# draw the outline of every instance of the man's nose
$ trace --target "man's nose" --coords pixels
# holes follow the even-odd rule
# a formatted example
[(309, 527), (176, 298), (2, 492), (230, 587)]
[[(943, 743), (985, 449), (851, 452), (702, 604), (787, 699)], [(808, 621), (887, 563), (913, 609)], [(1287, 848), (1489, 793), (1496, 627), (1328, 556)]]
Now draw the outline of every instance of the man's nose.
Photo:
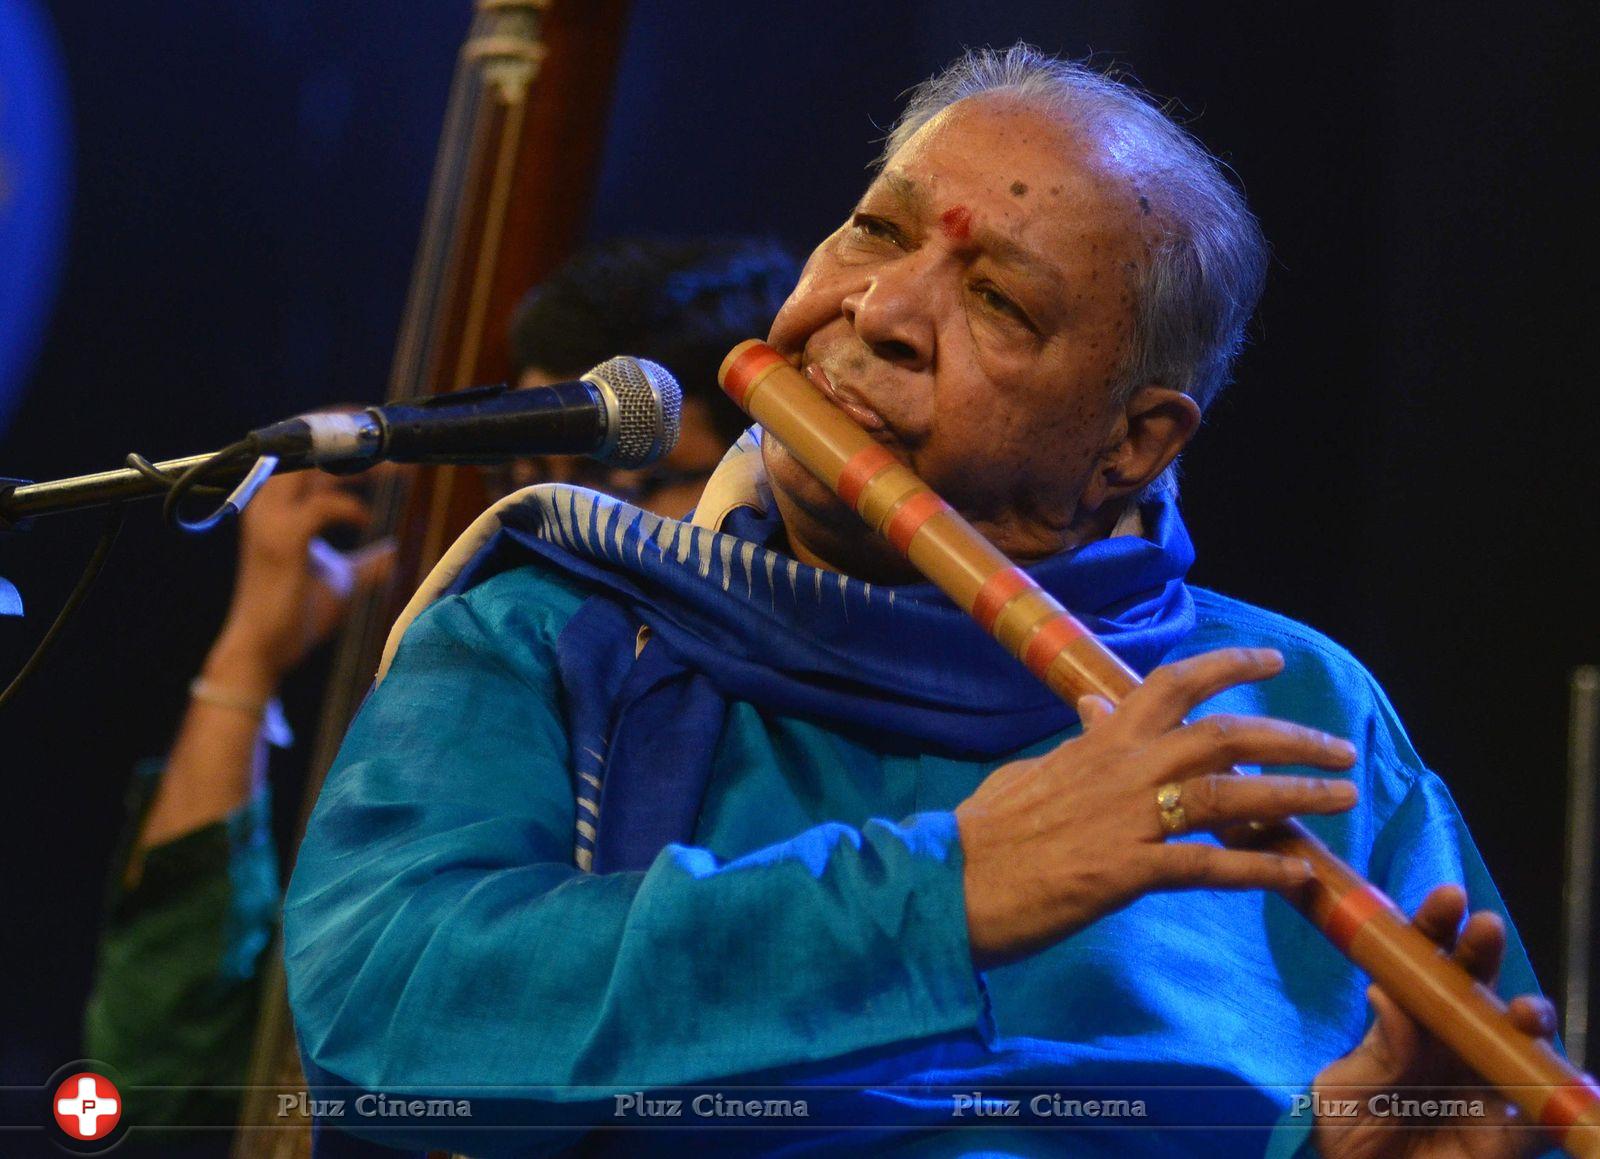
[(845, 298), (842, 305), (844, 315), (859, 336), (880, 359), (911, 369), (921, 369), (930, 364), (934, 356), (936, 332), (933, 288), (913, 254), (871, 271), (863, 288)]

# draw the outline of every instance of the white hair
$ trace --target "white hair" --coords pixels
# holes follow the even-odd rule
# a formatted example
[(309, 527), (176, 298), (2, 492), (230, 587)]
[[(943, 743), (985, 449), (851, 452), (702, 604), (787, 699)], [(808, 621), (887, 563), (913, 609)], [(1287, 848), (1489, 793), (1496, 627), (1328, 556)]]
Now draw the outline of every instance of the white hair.
[[(1141, 91), (1082, 64), (1056, 59), (1023, 42), (1004, 50), (969, 50), (938, 74), (917, 86), (887, 139), (880, 167), (936, 115), (962, 99), (989, 93), (1007, 93), (1058, 118), (1093, 131), (1108, 154), (1130, 172), (1162, 233), (1147, 263), (1135, 274), (1133, 331), (1115, 386), (1124, 399), (1141, 385), (1154, 384), (1185, 392), (1205, 411), (1230, 379), (1230, 368), (1260, 296), (1267, 266), (1267, 246), (1257, 223), (1219, 161)], [(1151, 495), (1176, 491), (1176, 463), (1146, 490)]]

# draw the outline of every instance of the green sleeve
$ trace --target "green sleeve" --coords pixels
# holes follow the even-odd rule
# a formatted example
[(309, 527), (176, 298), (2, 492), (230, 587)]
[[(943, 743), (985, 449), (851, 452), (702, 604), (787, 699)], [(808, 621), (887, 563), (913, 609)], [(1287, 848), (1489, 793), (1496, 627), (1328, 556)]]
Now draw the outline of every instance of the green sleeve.
[(121, 885), (128, 850), (159, 773), (139, 773), (124, 854), (114, 860), (107, 917), (85, 1020), (85, 1046), (88, 1057), (110, 1064), (125, 1083), (131, 1119), (143, 1124), (232, 1125), (237, 1115), (237, 1091), (214, 1089), (244, 1082), (258, 1001), (257, 968), (273, 933), (279, 908), (278, 870), (270, 830), (270, 799), (265, 790), (225, 819), (147, 850), (139, 883), (125, 891)]

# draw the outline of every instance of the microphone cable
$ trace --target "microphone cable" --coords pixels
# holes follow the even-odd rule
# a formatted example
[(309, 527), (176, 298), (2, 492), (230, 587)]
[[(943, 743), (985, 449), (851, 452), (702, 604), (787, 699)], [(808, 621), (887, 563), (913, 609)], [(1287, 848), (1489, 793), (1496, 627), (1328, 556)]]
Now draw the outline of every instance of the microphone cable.
[[(257, 438), (249, 436), (220, 450), (176, 475), (160, 470), (139, 454), (129, 454), (125, 461), (129, 467), (167, 489), (162, 508), (163, 521), (172, 529), (191, 534), (202, 534), (212, 530), (241, 511), (279, 464), (276, 456), (260, 454)], [(198, 497), (226, 496), (205, 516), (197, 520), (184, 519), (181, 510), (182, 502), (191, 495)], [(252, 461), (253, 465), (231, 491), (205, 481), (209, 475), (231, 470)]]
[(93, 584), (100, 574), (124, 521), (124, 505), (119, 503), (110, 506), (100, 537), (80, 577), (55, 618), (29, 657), (0, 695), (0, 712), (13, 699), (21, 686), (39, 667), (56, 642), (65, 626), (83, 602)]
[[(167, 525), (188, 534), (204, 534), (240, 512), (278, 465), (277, 457), (259, 455), (256, 440), (246, 437), (176, 475), (161, 471), (138, 453), (130, 453), (125, 460), (128, 466), (167, 489), (163, 505), (163, 518)], [(125, 504), (116, 502), (109, 507), (103, 529), (81, 575), (56, 616), (23, 665), (0, 694), (0, 712), (13, 700), (22, 686), (38, 670), (99, 577), (125, 520)], [(188, 497), (224, 498), (205, 516), (197, 520), (184, 519), (179, 506)], [(254, 464), (232, 490), (205, 482), (206, 477), (253, 460)]]

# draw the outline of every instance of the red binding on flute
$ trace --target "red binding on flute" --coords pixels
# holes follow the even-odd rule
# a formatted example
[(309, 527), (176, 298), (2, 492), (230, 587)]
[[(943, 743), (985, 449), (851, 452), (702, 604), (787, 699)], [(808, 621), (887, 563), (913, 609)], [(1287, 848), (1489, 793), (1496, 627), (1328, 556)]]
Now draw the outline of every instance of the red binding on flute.
[[(1141, 681), (1066, 610), (766, 344), (751, 339), (730, 352), (718, 375), (725, 392), (808, 469), (850, 504), (873, 531), (885, 536), (907, 559), (1070, 705), (1090, 692), (1117, 703)], [(1502, 1002), (1414, 928), (1389, 898), (1355, 872), (1298, 822), (1291, 821), (1231, 836), (1228, 840), (1307, 860), (1313, 868), (1312, 881), (1288, 900), (1340, 950), (1365, 971), (1406, 1010), (1575, 1157), (1600, 1159), (1600, 1088), (1542, 1041), (1517, 1029)]]

